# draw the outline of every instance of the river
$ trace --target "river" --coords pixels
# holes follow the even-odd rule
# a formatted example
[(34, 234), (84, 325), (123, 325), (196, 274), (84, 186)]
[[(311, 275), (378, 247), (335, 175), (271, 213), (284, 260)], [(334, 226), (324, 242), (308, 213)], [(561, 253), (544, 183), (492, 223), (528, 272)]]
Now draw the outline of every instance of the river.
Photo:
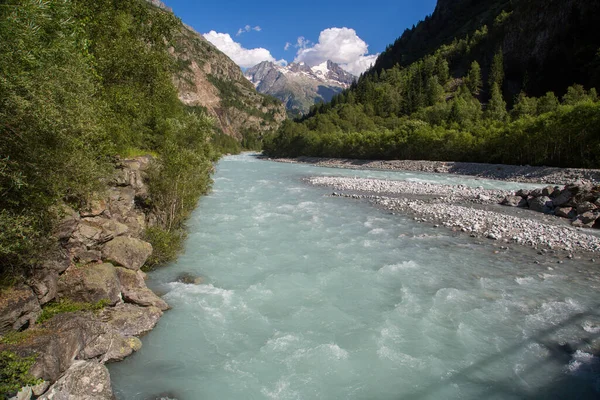
[[(143, 350), (110, 368), (116, 397), (123, 400), (173, 398), (181, 400), (266, 399), (505, 399), (600, 398), (600, 361), (588, 351), (589, 343), (600, 336), (599, 274), (581, 266), (577, 261), (532, 263), (536, 252), (524, 249), (501, 251), (487, 243), (374, 208), (364, 201), (329, 196), (330, 190), (305, 184), (303, 177), (323, 175), (387, 178), (512, 189), (523, 184), (480, 180), (450, 175), (344, 170), (262, 161), (248, 154), (225, 157), (217, 166), (213, 193), (202, 198), (190, 221), (185, 251), (175, 263), (149, 274), (149, 283), (172, 306), (152, 332), (143, 338)], [(173, 282), (183, 272), (204, 277), (204, 284), (195, 285)]]

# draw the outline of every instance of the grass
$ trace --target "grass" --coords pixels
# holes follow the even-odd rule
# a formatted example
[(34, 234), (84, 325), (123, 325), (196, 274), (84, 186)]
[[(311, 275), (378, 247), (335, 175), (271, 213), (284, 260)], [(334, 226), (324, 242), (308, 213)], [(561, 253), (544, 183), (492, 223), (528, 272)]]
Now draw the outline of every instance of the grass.
[(43, 306), (42, 313), (37, 319), (37, 323), (41, 323), (52, 318), (56, 315), (69, 312), (88, 311), (99, 311), (108, 305), (108, 301), (104, 299), (96, 303), (75, 302), (68, 299), (61, 299), (61, 300), (48, 303)]

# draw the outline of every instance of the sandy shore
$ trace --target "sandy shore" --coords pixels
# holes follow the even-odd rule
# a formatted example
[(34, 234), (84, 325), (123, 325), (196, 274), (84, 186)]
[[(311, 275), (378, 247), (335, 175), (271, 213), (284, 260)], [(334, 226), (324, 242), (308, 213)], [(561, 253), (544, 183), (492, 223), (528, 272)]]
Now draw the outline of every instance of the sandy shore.
[(519, 182), (564, 185), (578, 181), (585, 183), (600, 183), (600, 169), (581, 169), (546, 167), (521, 166), (457, 162), (397, 160), (364, 160), (306, 157), (293, 158), (295, 159), (279, 158), (271, 161), (294, 163), (302, 163), (325, 167), (398, 171), (415, 171), (433, 173), (446, 173), (479, 177), (484, 178)]
[(334, 190), (333, 195), (367, 199), (377, 206), (395, 212), (411, 215), (418, 221), (430, 223), (435, 226), (441, 226), (473, 236), (495, 241), (498, 245), (505, 246), (514, 244), (534, 248), (544, 252), (554, 252), (564, 258), (600, 258), (600, 237), (595, 230), (570, 227), (567, 220), (527, 210), (501, 206), (497, 203), (509, 192), (502, 190), (489, 190), (481, 188), (424, 183), (375, 179), (332, 177), (312, 177), (306, 179), (310, 184), (329, 187)]

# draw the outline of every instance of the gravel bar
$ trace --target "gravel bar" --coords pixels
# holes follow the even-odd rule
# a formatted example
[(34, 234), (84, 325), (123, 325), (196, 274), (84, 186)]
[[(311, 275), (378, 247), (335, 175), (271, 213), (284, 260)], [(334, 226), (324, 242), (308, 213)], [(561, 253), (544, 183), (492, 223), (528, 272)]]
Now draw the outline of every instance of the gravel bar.
[[(442, 225), (455, 231), (460, 231), (475, 237), (481, 237), (505, 243), (511, 243), (541, 249), (561, 250), (571, 253), (600, 253), (600, 238), (594, 235), (591, 230), (571, 227), (561, 223), (559, 218), (553, 217), (557, 222), (549, 222), (541, 216), (537, 218), (518, 216), (480, 208), (478, 204), (490, 205), (497, 204), (508, 192), (501, 190), (490, 190), (479, 188), (470, 188), (463, 185), (458, 186), (376, 179), (332, 177), (312, 177), (306, 179), (310, 184), (332, 188), (340, 193), (334, 192), (333, 196), (338, 196), (368, 199), (374, 204), (394, 212), (413, 215), (420, 221)], [(423, 198), (414, 198), (414, 196), (423, 196)]]
[(537, 166), (523, 166), (496, 164), (457, 162), (398, 160), (366, 160), (308, 157), (299, 157), (297, 158), (277, 158), (269, 160), (280, 162), (293, 163), (303, 163), (323, 167), (381, 170), (390, 171), (405, 171), (435, 173), (446, 173), (479, 177), (483, 178), (519, 182), (563, 185), (575, 182), (588, 183), (600, 183), (600, 170), (595, 169), (564, 168)]

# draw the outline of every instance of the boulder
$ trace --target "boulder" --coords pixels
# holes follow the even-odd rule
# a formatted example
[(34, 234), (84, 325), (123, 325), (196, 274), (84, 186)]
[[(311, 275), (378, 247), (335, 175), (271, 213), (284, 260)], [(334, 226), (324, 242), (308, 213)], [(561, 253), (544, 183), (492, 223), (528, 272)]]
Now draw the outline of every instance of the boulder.
[(552, 207), (553, 205), (552, 201), (549, 197), (545, 196), (531, 198), (527, 201), (530, 209), (538, 212), (549, 213), (552, 211)]
[(539, 188), (538, 189), (534, 189), (534, 190), (530, 192), (528, 197), (539, 197), (543, 196), (543, 189)]
[(12, 331), (20, 330), (29, 326), (33, 326), (41, 312), (40, 304), (36, 295), (30, 287), (23, 285), (3, 291), (0, 297), (0, 335)]
[(152, 253), (152, 248), (151, 244), (135, 238), (123, 237), (118, 237), (105, 244), (102, 250), (102, 254), (105, 260), (132, 270), (138, 270), (143, 266), (147, 259)]
[(525, 189), (521, 189), (514, 194), (517, 196), (521, 196), (519, 197), (525, 198), (529, 197), (530, 193), (530, 190)]
[(113, 396), (109, 372), (107, 368), (102, 364), (94, 361), (76, 361), (56, 383), (51, 386), (46, 393), (39, 398), (41, 400), (112, 400)]
[(141, 307), (133, 304), (125, 303), (109, 308), (105, 308), (100, 314), (102, 320), (106, 322), (115, 330), (124, 336), (139, 336), (144, 334), (153, 329), (162, 315), (162, 311), (158, 308), (153, 306), (147, 307)]
[(204, 282), (204, 278), (187, 272), (183, 272), (178, 275), (176, 281), (181, 283), (188, 284), (200, 285)]
[(60, 240), (68, 240), (71, 236), (77, 227), (79, 223), (80, 219), (80, 215), (70, 207), (64, 205), (59, 212), (63, 216), (59, 223), (56, 226), (54, 230), (54, 236)]
[(77, 266), (71, 267), (59, 278), (58, 285), (58, 294), (60, 298), (66, 298), (78, 302), (96, 303), (100, 301), (104, 300), (113, 305), (121, 301), (120, 295), (121, 291), (120, 284), (114, 266), (108, 263), (102, 264), (89, 264), (81, 267)]
[(542, 187), (541, 195), (544, 196), (548, 197), (551, 196), (555, 189), (553, 186), (547, 186), (543, 188)]
[(77, 247), (77, 245), (83, 246), (87, 249), (91, 248), (97, 245), (102, 240), (103, 234), (102, 230), (103, 229), (88, 221), (81, 221), (77, 226), (72, 235), (69, 241), (69, 247)]
[(105, 214), (109, 214), (108, 210), (108, 206), (106, 200), (102, 199), (94, 199), (88, 203), (86, 207), (80, 212), (81, 218), (90, 217), (94, 217), (99, 216)]
[(576, 214), (575, 210), (572, 209), (574, 208), (568, 207), (564, 207), (560, 208), (555, 209), (555, 215), (560, 217), (572, 219), (575, 218)]
[(129, 214), (134, 209), (135, 203), (135, 190), (130, 187), (118, 187), (116, 188), (112, 188), (109, 192), (109, 205), (108, 203), (109, 210), (112, 216), (117, 219), (121, 216), (125, 216)]
[(595, 225), (596, 221), (600, 218), (600, 213), (588, 211), (582, 214), (577, 216), (577, 217), (572, 223), (573, 226), (578, 227), (591, 228)]
[(523, 198), (519, 196), (510, 196), (510, 195), (505, 197), (501, 204), (506, 206), (515, 207), (524, 207), (528, 205), (527, 199)]
[(596, 205), (590, 202), (586, 201), (584, 201), (577, 206), (577, 214), (583, 214), (596, 209), (597, 208)]
[(116, 269), (119, 280), (120, 280), (123, 299), (127, 302), (134, 303), (143, 306), (154, 306), (163, 311), (168, 310), (169, 308), (168, 304), (148, 288), (145, 283), (142, 271), (135, 271), (118, 267)]
[(564, 189), (552, 200), (555, 207), (559, 207), (564, 205), (570, 201), (572, 199), (573, 195), (569, 190), (565, 189)]
[(58, 286), (58, 272), (51, 269), (39, 269), (34, 271), (31, 278), (28, 280), (28, 284), (32, 289), (36, 295), (40, 304), (41, 305), (46, 304), (57, 296)]

